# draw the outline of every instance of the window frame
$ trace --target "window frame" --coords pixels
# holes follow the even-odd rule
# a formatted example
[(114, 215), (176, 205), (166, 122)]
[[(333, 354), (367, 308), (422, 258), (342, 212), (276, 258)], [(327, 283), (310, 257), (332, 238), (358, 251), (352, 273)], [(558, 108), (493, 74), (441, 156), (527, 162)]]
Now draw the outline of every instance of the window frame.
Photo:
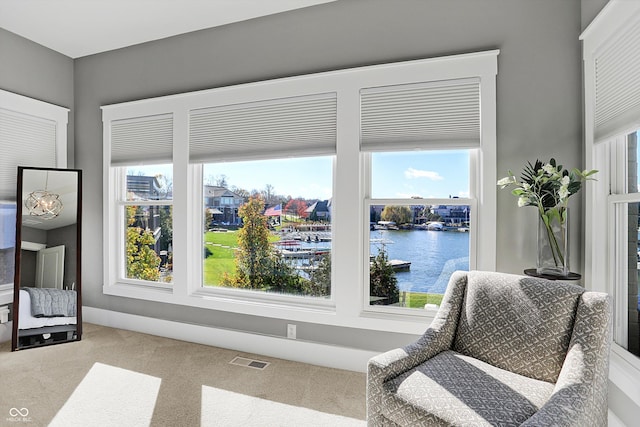
[[(631, 397), (635, 395), (630, 392), (640, 379), (640, 358), (630, 352), (625, 348), (628, 338), (628, 297), (627, 293), (628, 273), (628, 240), (627, 229), (628, 221), (626, 207), (631, 203), (640, 203), (640, 193), (627, 193), (627, 136), (633, 130), (626, 130), (592, 146), (593, 159), (591, 168), (599, 170), (595, 181), (586, 186), (589, 195), (586, 214), (587, 221), (586, 238), (592, 241), (585, 246), (592, 249), (586, 251), (585, 257), (591, 256), (593, 261), (585, 265), (592, 267), (586, 269), (587, 287), (593, 290), (608, 293), (612, 299), (613, 340), (611, 344), (611, 360), (610, 379)], [(640, 400), (635, 399), (636, 403), (640, 405)], [(609, 225), (602, 227), (603, 222)]]
[[(470, 211), (469, 220), (470, 224), (475, 224), (477, 220), (477, 201), (472, 198), (463, 198), (428, 198), (414, 199), (366, 198), (364, 202), (365, 207), (363, 212), (365, 216), (363, 223), (366, 229), (364, 233), (364, 245), (363, 276), (366, 289), (363, 295), (363, 308), (364, 312), (393, 314), (398, 315), (410, 315), (422, 317), (434, 316), (438, 308), (430, 308), (420, 309), (370, 304), (370, 273), (369, 261), (370, 251), (366, 249), (370, 247), (369, 219), (370, 211), (370, 206), (375, 205), (413, 206), (417, 204), (431, 205), (470, 206)], [(477, 264), (476, 260), (477, 246), (477, 232), (472, 225), (469, 231), (469, 270), (475, 270)]]
[[(193, 280), (189, 286), (190, 295), (206, 298), (229, 299), (246, 302), (256, 302), (264, 304), (280, 305), (330, 311), (334, 309), (335, 305), (333, 294), (335, 288), (334, 277), (334, 273), (332, 270), (331, 296), (327, 299), (285, 294), (272, 294), (261, 291), (245, 289), (237, 289), (218, 286), (207, 287), (203, 286), (203, 268), (201, 262), (197, 263), (193, 263), (191, 269), (195, 268), (193, 275)], [(198, 217), (198, 213), (204, 212), (204, 195), (198, 199), (199, 203), (194, 212), (194, 223), (203, 223), (202, 218)], [(203, 189), (203, 164), (189, 165), (193, 170), (195, 176), (199, 178), (201, 188)], [(198, 239), (199, 247), (203, 247), (204, 243), (204, 233), (201, 232)], [(335, 190), (335, 180), (331, 185)], [(332, 166), (335, 168), (335, 158)], [(333, 240), (333, 230), (332, 232), (332, 242)]]
[(602, 144), (609, 150), (608, 162), (603, 162), (602, 165), (609, 182), (609, 193), (606, 198), (606, 203), (608, 212), (607, 223), (609, 224), (607, 241), (608, 251), (608, 280), (609, 286), (607, 292), (612, 295), (613, 305), (613, 342), (626, 351), (628, 339), (628, 268), (627, 264), (629, 255), (628, 240), (628, 205), (634, 203), (640, 203), (640, 192), (629, 193), (627, 188), (628, 174), (628, 156), (627, 143), (628, 135), (622, 134), (614, 137)]
[[(440, 205), (469, 205), (471, 210), (469, 219), (472, 226), (469, 231), (469, 270), (478, 269), (478, 231), (475, 225), (479, 219), (478, 214), (478, 207), (477, 190), (482, 182), (482, 178), (478, 173), (481, 169), (478, 165), (481, 149), (466, 149), (469, 153), (469, 197), (443, 198), (424, 198), (418, 199), (396, 198), (377, 198), (371, 197), (372, 191), (372, 155), (376, 152), (362, 152), (362, 157), (364, 165), (362, 179), (365, 184), (365, 193), (363, 215), (363, 236), (364, 258), (362, 262), (365, 288), (362, 304), (363, 312), (383, 314), (402, 315), (411, 315), (421, 317), (430, 317), (435, 315), (437, 309), (427, 307), (423, 310), (395, 307), (371, 305), (369, 300), (370, 294), (369, 258), (370, 252), (369, 214), (371, 205), (398, 205), (411, 206), (417, 204)], [(428, 146), (418, 152), (424, 153), (428, 152), (449, 151), (445, 148), (439, 149)], [(398, 153), (404, 151), (376, 151), (382, 153)]]
[[(612, 223), (614, 212), (612, 203), (620, 202), (628, 197), (633, 201), (636, 197), (622, 194), (612, 196), (612, 190), (620, 191), (619, 175), (614, 172), (622, 167), (626, 172), (626, 165), (622, 164), (627, 155), (621, 155), (620, 144), (628, 134), (640, 129), (640, 117), (630, 120), (626, 113), (620, 117), (614, 117), (611, 121), (611, 126), (598, 133), (598, 125), (596, 121), (596, 61), (600, 54), (619, 47), (620, 35), (629, 33), (633, 27), (640, 19), (640, 2), (611, 0), (602, 10), (582, 34), (584, 70), (583, 76), (584, 88), (584, 111), (585, 165), (587, 170), (595, 169), (601, 171), (596, 177), (597, 181), (591, 182), (585, 188), (585, 285), (590, 290), (608, 293), (615, 297), (616, 270), (615, 259), (616, 245), (611, 241), (616, 229)], [(640, 381), (640, 359), (613, 341), (611, 345), (611, 361), (609, 375), (609, 380), (640, 406), (640, 397), (637, 392), (637, 385)], [(614, 311), (622, 302), (614, 299)], [(602, 221), (610, 225), (602, 228)], [(611, 150), (611, 145), (618, 147)]]
[[(116, 186), (118, 194), (117, 207), (118, 224), (124, 224), (126, 216), (126, 206), (173, 206), (173, 199), (147, 200), (127, 200), (127, 166), (114, 167), (117, 178), (118, 185)], [(116, 234), (118, 261), (117, 260), (118, 282), (137, 286), (166, 289), (171, 289), (173, 283), (159, 282), (130, 278), (126, 277), (126, 263), (125, 259), (126, 253), (126, 236), (127, 228), (123, 225), (121, 230)]]
[[(364, 250), (362, 223), (365, 195), (361, 172), (365, 166), (359, 147), (360, 109), (360, 88), (466, 78), (478, 78), (480, 82), (481, 116), (481, 149), (470, 173), (481, 177), (469, 191), (477, 196), (476, 223), (478, 244), (476, 268), (495, 270), (496, 260), (496, 84), (498, 50), (482, 52), (363, 67), (259, 82), (103, 106), (104, 174), (104, 294), (229, 312), (312, 323), (385, 331), (421, 334), (424, 330), (425, 318), (411, 313), (397, 315), (367, 312), (363, 308), (363, 293), (369, 290), (361, 268), (353, 268), (353, 261), (362, 259)], [(224, 289), (214, 294), (202, 292), (199, 277), (201, 266), (201, 238), (193, 238), (200, 233), (203, 197), (202, 182), (202, 165), (189, 163), (189, 112), (195, 109), (330, 92), (337, 93), (337, 141), (333, 175), (332, 272), (332, 301), (329, 305), (307, 304), (298, 297), (281, 297), (268, 301), (252, 297), (246, 291), (243, 297), (227, 294)], [(174, 254), (173, 285), (171, 289), (154, 288), (118, 281), (114, 261), (117, 255), (111, 238), (118, 225), (114, 202), (116, 178), (109, 164), (110, 121), (156, 114), (173, 114), (173, 176)]]

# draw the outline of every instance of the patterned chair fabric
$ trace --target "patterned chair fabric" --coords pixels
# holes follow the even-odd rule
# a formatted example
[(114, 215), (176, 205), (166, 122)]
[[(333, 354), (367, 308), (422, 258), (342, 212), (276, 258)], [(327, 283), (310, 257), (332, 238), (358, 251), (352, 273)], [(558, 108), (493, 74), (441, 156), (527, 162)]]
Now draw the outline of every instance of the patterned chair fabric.
[(434, 320), (419, 340), (402, 349), (396, 349), (374, 357), (369, 361), (367, 383), (367, 419), (370, 426), (607, 426), (607, 394), (609, 351), (611, 336), (611, 311), (609, 297), (605, 294), (587, 291), (576, 285), (501, 273), (475, 272), (455, 272), (451, 277), (440, 308)]

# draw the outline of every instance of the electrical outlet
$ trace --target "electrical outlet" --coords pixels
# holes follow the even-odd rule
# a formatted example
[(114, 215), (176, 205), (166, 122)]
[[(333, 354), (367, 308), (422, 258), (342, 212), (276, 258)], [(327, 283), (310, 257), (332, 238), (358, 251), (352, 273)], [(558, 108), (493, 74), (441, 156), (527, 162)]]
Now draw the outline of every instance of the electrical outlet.
[(288, 324), (287, 327), (287, 338), (292, 339), (296, 339), (296, 325), (294, 324)]

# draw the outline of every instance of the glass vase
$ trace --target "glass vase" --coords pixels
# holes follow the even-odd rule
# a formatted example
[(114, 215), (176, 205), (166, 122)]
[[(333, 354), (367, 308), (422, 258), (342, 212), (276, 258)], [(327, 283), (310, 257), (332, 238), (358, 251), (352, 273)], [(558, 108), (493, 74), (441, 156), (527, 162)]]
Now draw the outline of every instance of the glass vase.
[(560, 214), (556, 215), (546, 215), (546, 218), (539, 214), (539, 221), (537, 239), (537, 263), (536, 270), (538, 275), (547, 275), (565, 277), (569, 275), (569, 241), (568, 237), (569, 217), (568, 209), (560, 209)]

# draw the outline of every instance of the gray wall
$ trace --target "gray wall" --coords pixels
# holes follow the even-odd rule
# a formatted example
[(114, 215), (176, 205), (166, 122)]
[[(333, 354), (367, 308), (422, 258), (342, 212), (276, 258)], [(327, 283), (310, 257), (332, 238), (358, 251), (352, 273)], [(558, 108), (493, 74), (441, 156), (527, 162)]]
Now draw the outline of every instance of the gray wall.
[(581, 20), (582, 24), (581, 26), (582, 30), (586, 29), (586, 28), (593, 20), (602, 9), (608, 2), (608, 0), (581, 0)]
[[(338, 2), (201, 31), (78, 59), (75, 63), (76, 149), (76, 166), (84, 170), (83, 301), (89, 306), (155, 317), (283, 336), (286, 329), (284, 320), (258, 318), (102, 295), (102, 140), (101, 105), (274, 78), (367, 65), (500, 48), (497, 84), (498, 116), (498, 178), (510, 169), (519, 174), (526, 161), (555, 157), (569, 167), (582, 167), (581, 114), (581, 47), (578, 39), (581, 29), (581, 0), (400, 0), (343, 0)], [(535, 263), (535, 209), (517, 209), (516, 199), (506, 191), (498, 193), (498, 270), (518, 273)], [(330, 343), (345, 343), (364, 348), (378, 350), (395, 346), (412, 338), (315, 325), (298, 325), (298, 338)], [(581, 271), (580, 259), (582, 216), (580, 200), (572, 201), (572, 270)]]
[[(22, 249), (20, 255), (20, 286), (35, 286), (36, 272), (36, 266), (37, 252), (32, 250), (26, 250)], [(25, 226), (22, 226), (21, 233), (22, 241), (36, 243), (47, 244), (47, 231)]]
[(70, 224), (72, 225), (51, 230), (47, 232), (47, 247), (65, 246), (64, 273), (63, 286), (67, 289), (72, 289), (72, 285), (76, 282), (77, 252), (77, 224)]
[(0, 28), (0, 89), (36, 99), (70, 109), (69, 122), (67, 129), (68, 135), (67, 159), (68, 167), (73, 167), (74, 163), (74, 76), (73, 72), (74, 62), (71, 58)]

